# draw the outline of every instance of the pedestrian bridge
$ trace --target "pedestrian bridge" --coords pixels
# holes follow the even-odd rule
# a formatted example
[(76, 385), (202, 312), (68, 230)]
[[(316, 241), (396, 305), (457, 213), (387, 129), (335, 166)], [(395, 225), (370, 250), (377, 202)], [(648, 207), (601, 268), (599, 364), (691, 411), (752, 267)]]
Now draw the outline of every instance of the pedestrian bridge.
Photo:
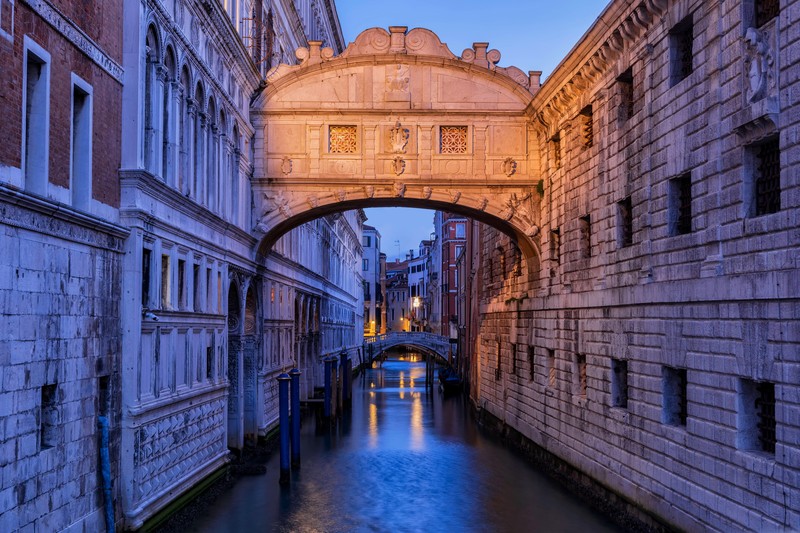
[(450, 347), (449, 339), (447, 337), (426, 332), (389, 332), (389, 333), (366, 337), (364, 337), (364, 341), (365, 353), (370, 359), (374, 359), (391, 348), (402, 346), (418, 349), (426, 353), (430, 353), (443, 359), (447, 360)]

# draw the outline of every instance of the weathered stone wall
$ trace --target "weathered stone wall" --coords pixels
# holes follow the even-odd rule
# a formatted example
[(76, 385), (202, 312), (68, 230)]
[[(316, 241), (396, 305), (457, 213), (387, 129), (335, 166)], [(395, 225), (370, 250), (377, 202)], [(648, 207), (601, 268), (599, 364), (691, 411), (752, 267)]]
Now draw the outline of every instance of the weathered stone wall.
[[(800, 359), (800, 272), (797, 260), (800, 199), (798, 181), (797, 90), (800, 2), (782, 2), (779, 16), (751, 30), (756, 25), (752, 2), (655, 1), (641, 3), (613, 2), (601, 18), (610, 25), (597, 24), (534, 98), (543, 190), (540, 232), (541, 266), (528, 289), (510, 287), (498, 271), (484, 266), (477, 403), (540, 446), (676, 527), (689, 530), (771, 530), (800, 527), (797, 412), (800, 395), (796, 373)], [(774, 138), (779, 148), (779, 206), (761, 208), (758, 180), (766, 172), (762, 146)], [(691, 73), (676, 74), (676, 38), (691, 19)], [(507, 238), (487, 229), (483, 242), (484, 254), (510, 246)], [(769, 389), (775, 392), (774, 452), (760, 426), (769, 428)], [(518, 313), (514, 307), (522, 293), (528, 294)], [(690, 184), (680, 197), (680, 176)]]
[(110, 416), (111, 432), (112, 479), (119, 479), (119, 401), (120, 379), (117, 356), (120, 350), (119, 307), (121, 288), (121, 253), (123, 230), (66, 210), (53, 217), (46, 203), (0, 187), (0, 367), (2, 374), (0, 409), (4, 429), (0, 457), (0, 530), (59, 531), (73, 526), (79, 530), (104, 530), (99, 459), (100, 436), (97, 415)]

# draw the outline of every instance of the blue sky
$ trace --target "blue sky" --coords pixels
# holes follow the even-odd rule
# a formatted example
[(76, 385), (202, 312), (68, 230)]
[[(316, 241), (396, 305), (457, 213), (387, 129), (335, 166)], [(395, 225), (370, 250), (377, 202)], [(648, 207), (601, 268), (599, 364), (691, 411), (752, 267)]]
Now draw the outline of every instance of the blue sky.
[[(541, 70), (545, 79), (578, 41), (607, 5), (607, 0), (495, 0), (491, 2), (471, 0), (335, 0), (345, 39), (348, 44), (363, 30), (373, 27), (387, 28), (391, 25), (426, 28), (436, 33), (455, 55), (459, 55), (474, 42), (489, 42), (490, 49), (498, 49), (501, 54), (500, 66), (516, 66), (524, 71)], [(402, 258), (409, 248), (418, 249), (419, 240), (428, 238), (432, 230), (433, 211), (395, 208), (366, 209), (368, 224), (377, 227), (382, 236), (382, 248), (391, 262), (397, 255), (398, 247)]]

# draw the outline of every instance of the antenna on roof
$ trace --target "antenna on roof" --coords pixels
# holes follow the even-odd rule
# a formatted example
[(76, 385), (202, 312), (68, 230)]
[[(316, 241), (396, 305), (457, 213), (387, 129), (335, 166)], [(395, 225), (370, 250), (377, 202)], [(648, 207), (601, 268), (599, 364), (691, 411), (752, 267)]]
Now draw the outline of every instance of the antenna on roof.
[(397, 249), (397, 258), (400, 258), (401, 254), (400, 249), (400, 241), (395, 239), (394, 244)]

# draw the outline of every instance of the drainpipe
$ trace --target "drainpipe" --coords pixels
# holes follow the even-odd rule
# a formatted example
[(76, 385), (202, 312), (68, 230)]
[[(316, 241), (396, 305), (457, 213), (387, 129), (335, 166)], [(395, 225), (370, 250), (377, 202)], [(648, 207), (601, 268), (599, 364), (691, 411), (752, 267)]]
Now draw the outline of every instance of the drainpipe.
[(101, 432), (100, 457), (101, 461), (101, 469), (104, 499), (104, 505), (106, 528), (107, 533), (115, 533), (115, 521), (111, 487), (110, 459), (109, 448), (109, 424), (107, 416), (98, 416), (98, 422)]

